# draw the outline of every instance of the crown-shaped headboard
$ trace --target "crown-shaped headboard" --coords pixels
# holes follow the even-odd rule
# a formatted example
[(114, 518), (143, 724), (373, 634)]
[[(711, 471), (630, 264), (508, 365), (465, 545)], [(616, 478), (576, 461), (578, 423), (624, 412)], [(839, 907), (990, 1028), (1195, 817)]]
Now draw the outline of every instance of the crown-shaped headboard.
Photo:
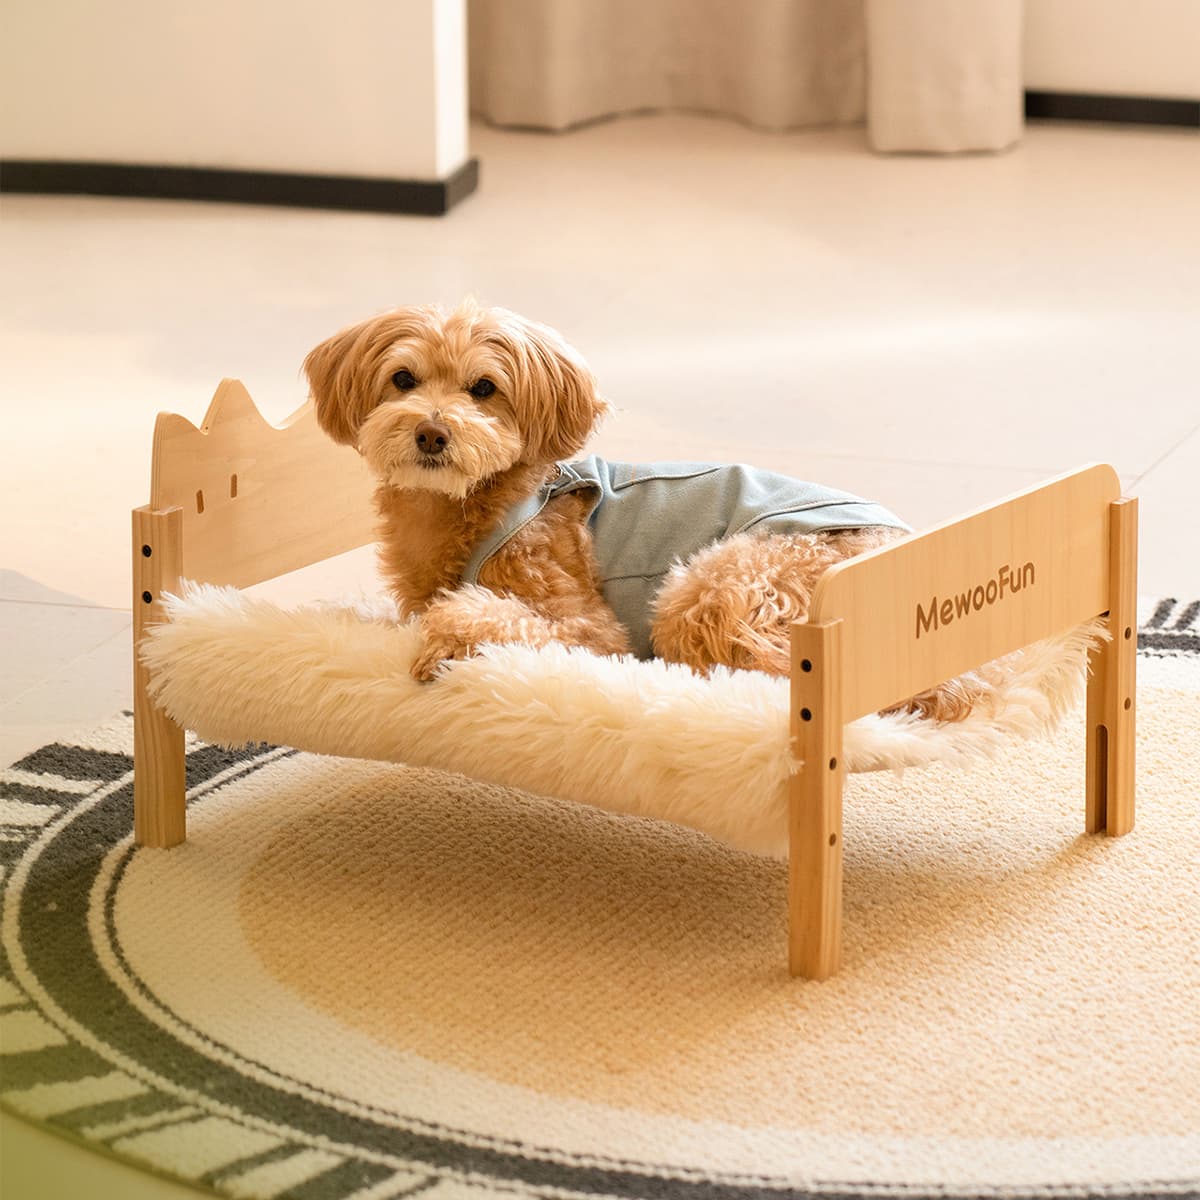
[(157, 418), (153, 439), (150, 504), (132, 511), (132, 551), (134, 678), (135, 829), (139, 845), (169, 846), (184, 840), (185, 732), (149, 700), (147, 671), (137, 651), (148, 625), (162, 619), (162, 596), (178, 589), (183, 578), (243, 588), (282, 575), (375, 540), (370, 477), (355, 451), (335, 444), (320, 430), (311, 404), (306, 403), (276, 428), (263, 419), (242, 383), (227, 378), (219, 385), (199, 429), (180, 415), (164, 413)]
[(374, 541), (375, 516), (371, 502), (372, 484), (364, 465), (353, 449), (336, 445), (319, 429), (311, 403), (302, 405), (277, 428), (264, 420), (241, 381), (225, 378), (218, 387), (199, 428), (177, 413), (159, 413), (153, 435), (150, 508), (160, 513), (176, 507), (182, 510), (182, 575), (195, 580), (246, 587)]

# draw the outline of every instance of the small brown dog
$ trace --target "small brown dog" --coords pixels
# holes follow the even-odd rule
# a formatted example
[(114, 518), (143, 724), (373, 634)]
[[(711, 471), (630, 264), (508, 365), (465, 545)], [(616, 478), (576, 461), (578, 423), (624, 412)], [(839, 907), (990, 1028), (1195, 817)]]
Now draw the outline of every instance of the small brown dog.
[[(445, 661), (469, 656), (482, 643), (569, 644), (603, 654), (650, 653), (704, 672), (716, 665), (789, 673), (789, 624), (805, 617), (816, 580), (832, 564), (901, 536), (907, 528), (884, 509), (855, 497), (745, 468), (692, 463), (634, 467), (591, 459), (571, 464), (607, 407), (584, 360), (555, 331), (504, 310), (466, 305), (448, 315), (432, 305), (399, 309), (344, 330), (315, 348), (304, 361), (319, 424), (335, 441), (357, 447), (378, 482), (382, 569), (404, 615), (420, 617), (424, 643), (412, 674), (428, 681)], [(908, 708), (940, 720), (959, 719), (970, 709), (976, 690), (964, 679), (912, 700)]]

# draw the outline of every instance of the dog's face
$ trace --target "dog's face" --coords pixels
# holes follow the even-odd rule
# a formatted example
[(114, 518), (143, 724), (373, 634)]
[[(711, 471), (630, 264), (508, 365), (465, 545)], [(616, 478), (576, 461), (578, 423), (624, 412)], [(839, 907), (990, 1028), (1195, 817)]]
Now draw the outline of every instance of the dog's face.
[(315, 348), (304, 362), (319, 425), (336, 441), (357, 447), (378, 480), (393, 487), (439, 491), (461, 499), (490, 477), (520, 464), (545, 465), (577, 454), (607, 406), (596, 394), (593, 377), (581, 357), (552, 330), (502, 309), (465, 306), (447, 315), (433, 305), (399, 309), (344, 330)]

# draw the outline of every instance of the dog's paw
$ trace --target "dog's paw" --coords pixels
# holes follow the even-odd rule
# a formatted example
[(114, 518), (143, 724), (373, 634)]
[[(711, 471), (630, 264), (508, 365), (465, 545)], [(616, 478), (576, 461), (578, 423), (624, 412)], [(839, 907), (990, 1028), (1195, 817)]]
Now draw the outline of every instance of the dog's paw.
[(410, 672), (414, 678), (420, 682), (430, 682), (436, 677), (443, 665), (453, 661), (463, 660), (473, 655), (475, 647), (452, 637), (426, 633), (423, 643), (410, 668)]

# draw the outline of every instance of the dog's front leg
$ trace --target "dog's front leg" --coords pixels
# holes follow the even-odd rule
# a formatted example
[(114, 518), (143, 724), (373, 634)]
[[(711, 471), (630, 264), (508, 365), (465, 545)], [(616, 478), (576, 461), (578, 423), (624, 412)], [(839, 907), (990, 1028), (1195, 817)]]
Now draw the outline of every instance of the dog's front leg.
[(465, 585), (455, 590), (442, 593), (425, 609), (420, 618), (422, 646), (410, 670), (419, 681), (430, 681), (443, 663), (470, 657), (483, 644), (517, 643), (537, 647), (554, 640), (553, 624), (519, 599), (498, 594), (480, 586)]
[(598, 597), (572, 601), (563, 606), (566, 611), (555, 611), (553, 605), (541, 612), (519, 596), (500, 594), (482, 586), (466, 585), (438, 596), (421, 614), (422, 647), (410, 670), (421, 682), (432, 679), (443, 662), (469, 657), (483, 644), (520, 644), (537, 648), (552, 642), (585, 648), (597, 654), (614, 655), (630, 653), (629, 637), (605, 603)]

